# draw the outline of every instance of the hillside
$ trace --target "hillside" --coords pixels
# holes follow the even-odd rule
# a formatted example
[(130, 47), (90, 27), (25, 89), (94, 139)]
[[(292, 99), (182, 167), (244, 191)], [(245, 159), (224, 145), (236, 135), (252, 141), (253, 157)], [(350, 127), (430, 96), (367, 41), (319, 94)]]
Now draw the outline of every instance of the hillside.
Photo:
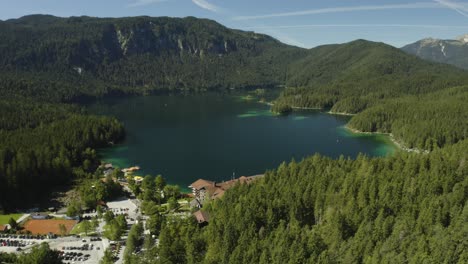
[[(145, 243), (142, 255), (126, 255), (127, 263), (333, 263), (464, 263), (468, 260), (466, 220), (468, 216), (467, 193), (468, 180), (466, 163), (468, 144), (466, 140), (449, 147), (425, 154), (399, 152), (395, 156), (380, 158), (370, 158), (363, 155), (354, 160), (343, 158), (334, 160), (317, 154), (298, 162), (283, 163), (276, 170), (266, 172), (265, 177), (252, 184), (244, 184), (228, 190), (221, 199), (216, 199), (202, 209), (211, 214), (207, 226), (201, 225), (191, 218), (174, 218), (156, 213), (151, 218), (164, 223), (149, 231), (159, 237), (159, 245), (154, 247)], [(153, 201), (152, 208), (160, 208)]]
[(356, 114), (347, 126), (365, 132), (376, 132), (393, 133), (396, 140), (408, 147), (430, 150), (449, 144), (453, 144), (465, 138), (468, 124), (463, 121), (468, 110), (463, 98), (466, 94), (466, 87), (456, 88), (454, 93), (444, 92), (448, 89), (468, 83), (468, 72), (449, 65), (426, 61), (385, 44), (361, 40), (357, 40), (346, 44), (321, 46), (310, 50), (308, 56), (289, 65), (287, 79), (288, 87), (275, 102), (274, 110), (289, 107), (325, 108), (337, 113)]
[[(0, 91), (7, 98), (31, 97), (51, 102), (78, 101), (84, 97), (97, 97), (112, 94), (141, 94), (177, 91), (191, 92), (237, 88), (270, 87), (282, 85), (304, 89), (299, 91), (301, 97), (294, 100), (294, 105), (312, 107), (331, 107), (344, 98), (354, 97), (336, 105), (337, 111), (359, 112), (369, 101), (406, 94), (417, 94), (462, 84), (466, 75), (452, 67), (427, 62), (384, 44), (361, 40), (339, 45), (327, 45), (308, 50), (286, 45), (268, 36), (251, 32), (229, 29), (211, 20), (189, 17), (185, 18), (153, 17), (105, 18), (81, 17), (61, 18), (43, 15), (33, 15), (0, 22)], [(357, 106), (349, 108), (350, 100)], [(297, 90), (286, 93), (295, 96)]]
[[(360, 40), (338, 45), (328, 45), (308, 50), (287, 46), (268, 36), (228, 29), (214, 21), (192, 18), (102, 18), (81, 17), (63, 18), (38, 15), (0, 22), (0, 209), (8, 211), (33, 205), (41, 199), (49, 200), (51, 194), (57, 187), (88, 179), (98, 180), (102, 175), (97, 168), (100, 161), (95, 149), (105, 147), (125, 138), (124, 126), (114, 118), (88, 115), (79, 105), (67, 104), (87, 97), (168, 92), (193, 92), (234, 88), (265, 87), (287, 84), (287, 88), (275, 102), (274, 108), (290, 110), (291, 106), (328, 108), (335, 112), (356, 113), (347, 125), (361, 131), (390, 133), (405, 146), (430, 150), (425, 154), (400, 151), (391, 156), (371, 159), (362, 154), (353, 160), (345, 157), (333, 159), (317, 155), (282, 164), (254, 183), (239, 185), (226, 191), (223, 198), (207, 201), (202, 209), (210, 214), (209, 223), (199, 224), (191, 217), (176, 217), (166, 214), (167, 205), (162, 205), (155, 181), (139, 195), (147, 218), (146, 227), (149, 234), (130, 235), (123, 255), (126, 263), (467, 263), (468, 175), (467, 165), (468, 151), (468, 72), (449, 65), (429, 62), (384, 44)], [(9, 258), (0, 253), (0, 260)]]
[(412, 54), (424, 59), (437, 62), (450, 64), (464, 69), (468, 69), (468, 35), (464, 35), (456, 39), (450, 39), (446, 40), (440, 39), (428, 38), (420, 40), (414, 43), (409, 44), (401, 48), (404, 51), (410, 54)]
[(103, 18), (81, 17), (61, 18), (42, 15), (32, 15), (0, 23), (0, 87), (2, 94), (9, 97), (30, 96), (50, 101), (69, 101), (85, 96), (99, 96), (112, 93), (145, 93), (161, 91), (178, 90), (196, 91), (210, 89), (220, 89), (265, 86), (275, 86), (284, 83), (286, 64), (302, 54), (305, 50), (285, 45), (268, 36), (255, 33), (229, 29), (214, 21), (192, 17), (182, 18), (157, 17)]
[(425, 95), (409, 96), (380, 101), (380, 103), (367, 109), (352, 117), (347, 126), (360, 131), (371, 132), (392, 133), (393, 138), (406, 147), (429, 151), (449, 145), (455, 144), (460, 141), (467, 138), (468, 124), (468, 85), (456, 87), (442, 90)]
[[(0, 22), (0, 136), (0, 171), (3, 190), (0, 202), (6, 209), (16, 205), (15, 193), (25, 190), (36, 196), (29, 186), (40, 175), (49, 174), (44, 182), (61, 184), (77, 178), (89, 177), (99, 160), (92, 148), (101, 147), (124, 137), (123, 127), (115, 120), (90, 117), (77, 106), (57, 104), (61, 102), (78, 102), (87, 97), (168, 92), (196, 92), (210, 89), (219, 91), (232, 88), (267, 87), (285, 84), (289, 86), (276, 101), (274, 107), (291, 106), (329, 108), (336, 112), (361, 113), (351, 120), (349, 126), (363, 131), (393, 133), (395, 138), (407, 146), (431, 150), (456, 143), (466, 138), (466, 88), (462, 85), (468, 81), (466, 72), (447, 65), (428, 62), (384, 44), (361, 40), (339, 45), (327, 45), (308, 50), (288, 46), (266, 35), (229, 29), (211, 20), (192, 18), (143, 17), (121, 18), (103, 18), (81, 17), (61, 18), (43, 15), (34, 15)], [(450, 92), (443, 92), (452, 86), (461, 86)], [(55, 162), (64, 164), (50, 164), (49, 157), (55, 157)], [(69, 128), (56, 129), (66, 123)], [(431, 120), (436, 115), (438, 122)]]
[(332, 108), (337, 112), (356, 113), (364, 109), (370, 104), (374, 104), (379, 100), (413, 94), (423, 94), (466, 83), (468, 79), (468, 73), (447, 65), (428, 62), (407, 54), (389, 45), (362, 40), (357, 40), (349, 43), (338, 45), (321, 46), (310, 50), (308, 56), (291, 64), (288, 68), (287, 86), (292, 88), (285, 91), (281, 99), (295, 106), (306, 107)]

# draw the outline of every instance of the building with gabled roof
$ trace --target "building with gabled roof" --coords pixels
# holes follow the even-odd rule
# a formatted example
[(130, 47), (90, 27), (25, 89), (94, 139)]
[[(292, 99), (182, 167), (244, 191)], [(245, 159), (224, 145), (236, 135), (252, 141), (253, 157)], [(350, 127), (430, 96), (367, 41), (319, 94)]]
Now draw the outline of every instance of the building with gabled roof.
[(208, 223), (209, 221), (210, 216), (209, 216), (208, 212), (202, 211), (203, 210), (199, 210), (195, 212), (194, 211), (193, 215), (196, 219), (199, 224), (201, 224)]
[(243, 176), (239, 178), (219, 183), (203, 179), (199, 179), (193, 183), (188, 187), (192, 189), (193, 196), (198, 203), (190, 203), (195, 206), (201, 208), (206, 201), (211, 200), (218, 199), (224, 195), (225, 191), (233, 187), (237, 184), (248, 184), (252, 182), (256, 179), (264, 175), (255, 175), (253, 176)]
[(198, 179), (198, 180), (191, 184), (189, 187), (193, 189), (199, 189), (206, 188), (212, 185), (215, 185), (215, 182), (203, 179)]

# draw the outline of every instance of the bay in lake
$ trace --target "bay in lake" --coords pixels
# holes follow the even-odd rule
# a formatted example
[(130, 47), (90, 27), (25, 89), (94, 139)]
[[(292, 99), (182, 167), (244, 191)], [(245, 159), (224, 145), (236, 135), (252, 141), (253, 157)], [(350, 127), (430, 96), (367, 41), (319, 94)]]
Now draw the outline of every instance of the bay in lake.
[(269, 112), (270, 106), (253, 101), (244, 100), (240, 97), (228, 95), (201, 95), (199, 96), (148, 96), (124, 98), (111, 98), (96, 102), (89, 106), (90, 113), (115, 116), (124, 123), (127, 134), (125, 141), (113, 147), (99, 150), (102, 159), (122, 168), (137, 165), (143, 169), (136, 174), (143, 176), (149, 174), (153, 175), (162, 174), (170, 184), (177, 184), (184, 189), (191, 183), (199, 178), (221, 181), (244, 175), (251, 175), (263, 173), (268, 169), (275, 169), (282, 161), (299, 160), (305, 157), (317, 153), (335, 158), (341, 155), (354, 158), (361, 152), (371, 156), (383, 156), (393, 152), (395, 147), (386, 136), (376, 135), (354, 135), (346, 131), (343, 127), (350, 117), (331, 115), (317, 111), (299, 111), (286, 116), (276, 116)]

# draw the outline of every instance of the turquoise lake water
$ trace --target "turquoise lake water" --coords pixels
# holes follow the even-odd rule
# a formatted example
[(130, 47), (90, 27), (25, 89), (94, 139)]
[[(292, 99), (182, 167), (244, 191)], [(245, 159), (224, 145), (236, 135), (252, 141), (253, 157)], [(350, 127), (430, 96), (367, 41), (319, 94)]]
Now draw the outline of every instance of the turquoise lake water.
[(276, 116), (269, 111), (270, 107), (252, 100), (243, 100), (239, 97), (227, 95), (204, 95), (200, 96), (148, 96), (124, 98), (112, 98), (96, 102), (89, 106), (90, 113), (115, 116), (124, 123), (127, 134), (125, 141), (113, 147), (98, 151), (103, 159), (117, 166), (124, 167), (138, 165), (143, 169), (135, 175), (162, 174), (170, 184), (178, 184), (184, 189), (191, 183), (199, 178), (221, 181), (244, 175), (255, 175), (277, 167), (282, 161), (299, 160), (315, 153), (333, 157), (356, 157), (360, 152), (372, 156), (383, 156), (392, 153), (395, 149), (386, 136), (376, 135), (355, 135), (343, 128), (350, 117), (331, 115), (313, 110), (295, 112), (287, 116)]

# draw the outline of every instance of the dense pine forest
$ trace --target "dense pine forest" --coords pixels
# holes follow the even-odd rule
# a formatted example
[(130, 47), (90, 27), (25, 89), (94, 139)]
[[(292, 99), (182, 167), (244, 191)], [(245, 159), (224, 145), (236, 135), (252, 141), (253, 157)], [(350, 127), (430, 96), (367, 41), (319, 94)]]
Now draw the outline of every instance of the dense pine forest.
[[(266, 35), (229, 29), (213, 21), (193, 18), (139, 17), (121, 19), (82, 17), (63, 18), (35, 15), (0, 22), (0, 207), (7, 212), (28, 205), (59, 186), (90, 177), (100, 163), (95, 149), (117, 142), (125, 136), (123, 126), (117, 119), (88, 115), (81, 105), (84, 101), (105, 96), (123, 96), (170, 92), (184, 93), (287, 86), (274, 102), (273, 111), (287, 114), (296, 107), (323, 108), (338, 113), (355, 114), (347, 126), (358, 131), (389, 133), (404, 146), (424, 150), (419, 153), (401, 151), (390, 157), (370, 158), (363, 155), (354, 160), (343, 157), (335, 160), (318, 155), (284, 164), (253, 184), (241, 185), (227, 191), (223, 198), (210, 203), (202, 209), (211, 215), (209, 225), (200, 225), (190, 218), (164, 218), (155, 204), (149, 213), (151, 234), (159, 238), (159, 244), (140, 235), (141, 226), (135, 225), (130, 234), (135, 244), (146, 249), (138, 256), (128, 252), (126, 263), (468, 263), (468, 170), (467, 166), (468, 150), (468, 72), (451, 66), (425, 61), (385, 44), (359, 40), (344, 44), (323, 46), (308, 50), (286, 45)], [(13, 255), (1, 255), (9, 261), (16, 261)]]
[(216, 200), (204, 209), (212, 215), (208, 226), (200, 227), (193, 219), (164, 221), (162, 227), (158, 229), (160, 242), (159, 247), (148, 244), (143, 257), (132, 260), (128, 263), (466, 263), (468, 259), (468, 232), (466, 224), (468, 220), (467, 192), (468, 184), (468, 168), (466, 164), (468, 145), (466, 140), (454, 145), (425, 154), (407, 153), (402, 152), (392, 157), (372, 158), (360, 156), (354, 161), (343, 157), (336, 160), (316, 155), (297, 162), (284, 163), (276, 170), (267, 172), (264, 178), (252, 185), (240, 185), (226, 193), (223, 199)]
[(70, 101), (109, 94), (142, 94), (178, 90), (195, 92), (213, 89), (222, 89), (265, 86), (269, 87), (284, 84), (286, 65), (291, 61), (303, 55), (306, 50), (288, 46), (268, 36), (255, 33), (229, 29), (211, 20), (193, 18), (139, 17), (116, 19), (83, 17), (61, 18), (50, 16), (34, 15), (17, 19), (0, 22), (0, 92), (7, 97), (30, 96), (46, 100), (61, 101)]
[(467, 138), (468, 132), (468, 86), (460, 86), (421, 96), (410, 96), (394, 99), (386, 100), (379, 104), (365, 110), (352, 118), (348, 125), (350, 127), (361, 131), (374, 132), (392, 133), (394, 137), (406, 147), (430, 151), (447, 145), (451, 145)]
[(80, 106), (71, 104), (99, 97), (166, 92), (198, 92), (212, 89), (221, 90), (264, 86), (271, 87), (284, 83), (286, 64), (280, 63), (298, 57), (304, 50), (288, 46), (268, 36), (228, 29), (213, 21), (189, 17), (184, 19), (139, 17), (119, 19), (103, 19), (87, 17), (61, 18), (41, 14), (0, 22), (0, 207), (9, 210), (29, 205), (37, 197), (48, 193), (57, 186), (69, 184), (73, 180), (87, 177), (94, 172), (99, 162), (95, 149), (119, 141), (124, 135), (123, 126), (116, 119), (90, 116)]
[(307, 57), (289, 64), (286, 84), (289, 88), (285, 90), (277, 101), (281, 103), (287, 103), (297, 107), (328, 108), (335, 112), (349, 113), (354, 114), (374, 105), (379, 104), (386, 99), (404, 97), (408, 95), (422, 95), (457, 86), (466, 84), (468, 80), (468, 72), (448, 65), (425, 61), (382, 43), (378, 43), (361, 40), (357, 40), (346, 44), (323, 46), (309, 50)]
[(275, 102), (275, 108), (301, 107), (327, 109), (334, 113), (356, 114), (347, 126), (353, 129), (365, 132), (373, 132), (392, 133), (396, 140), (406, 147), (430, 150), (465, 139), (468, 132), (467, 117), (468, 113), (467, 94), (468, 72), (448, 65), (424, 61), (414, 56), (408, 55), (400, 50), (381, 43), (376, 43), (360, 40), (340, 45), (329, 45), (311, 49), (307, 57), (292, 63), (288, 68), (287, 87)]
[(0, 111), (2, 115), (0, 122), (2, 126), (0, 131), (0, 204), (4, 210), (10, 210), (33, 204), (38, 201), (38, 197), (46, 195), (57, 187), (70, 184), (73, 179), (84, 177), (89, 173), (94, 172), (100, 163), (94, 148), (107, 146), (112, 142), (120, 140), (124, 135), (123, 126), (115, 119), (81, 114), (76, 107), (65, 105), (54, 105), (33, 103), (25, 101), (5, 101), (0, 103)]

